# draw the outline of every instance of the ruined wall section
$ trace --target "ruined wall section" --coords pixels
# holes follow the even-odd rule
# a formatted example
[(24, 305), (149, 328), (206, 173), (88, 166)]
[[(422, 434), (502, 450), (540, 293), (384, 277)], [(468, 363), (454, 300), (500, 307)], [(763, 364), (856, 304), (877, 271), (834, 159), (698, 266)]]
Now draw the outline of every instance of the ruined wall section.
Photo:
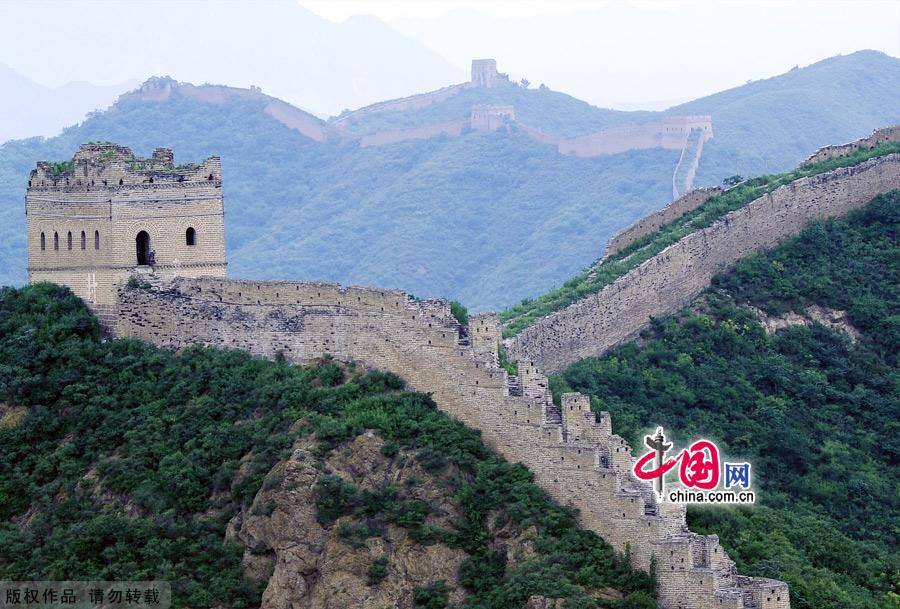
[(325, 122), (315, 116), (277, 98), (264, 94), (260, 88), (252, 86), (248, 89), (218, 85), (196, 85), (180, 82), (168, 77), (153, 77), (144, 82), (138, 90), (120, 96), (120, 100), (134, 99), (152, 102), (163, 102), (169, 99), (173, 94), (180, 95), (208, 104), (221, 104), (232, 98), (244, 99), (264, 102), (263, 111), (274, 119), (316, 141), (322, 142), (326, 141)]
[[(581, 525), (595, 531), (620, 551), (631, 550), (636, 567), (649, 568), (652, 555), (657, 557), (660, 607), (694, 609), (759, 607), (765, 609), (788, 609), (786, 584), (753, 578), (740, 583), (733, 566), (714, 536), (699, 536), (686, 530), (683, 507), (658, 503), (649, 486), (634, 479), (629, 472), (634, 460), (625, 441), (614, 434), (608, 413), (593, 414), (588, 398), (575, 393), (563, 396), (561, 407), (553, 406), (546, 377), (531, 362), (519, 361), (519, 390), (511, 394), (511, 377), (498, 364), (500, 328), (495, 314), (472, 315), (467, 332), (462, 332), (445, 301), (413, 301), (403, 292), (339, 286), (325, 283), (257, 282), (209, 278), (192, 279), (176, 278), (168, 287), (156, 289), (122, 289), (115, 335), (142, 339), (164, 347), (181, 348), (197, 343), (244, 350), (266, 358), (280, 353), (299, 364), (326, 355), (399, 374), (412, 389), (430, 393), (442, 410), (481, 432), (485, 442), (512, 462), (521, 462), (534, 472), (536, 482), (560, 503), (578, 508)], [(763, 588), (778, 592), (766, 597)]]
[(643, 263), (600, 291), (541, 319), (509, 341), (508, 350), (512, 358), (532, 360), (544, 370), (557, 371), (583, 358), (600, 354), (634, 336), (649, 323), (650, 317), (659, 317), (675, 313), (708, 286), (713, 276), (747, 255), (775, 245), (781, 240), (800, 231), (809, 221), (841, 215), (865, 205), (878, 194), (900, 187), (900, 154), (891, 154), (856, 165), (797, 180), (761, 197), (726, 215), (711, 226), (690, 234)]
[(844, 156), (861, 149), (869, 149), (883, 143), (894, 142), (900, 141), (900, 125), (881, 128), (877, 129), (869, 136), (853, 142), (845, 144), (828, 146), (821, 148), (802, 163), (806, 165)]
[(708, 199), (721, 193), (722, 189), (718, 187), (710, 187), (691, 190), (659, 210), (641, 218), (626, 228), (611, 237), (606, 246), (604, 257), (615, 255), (643, 237), (654, 232), (663, 226), (696, 209)]

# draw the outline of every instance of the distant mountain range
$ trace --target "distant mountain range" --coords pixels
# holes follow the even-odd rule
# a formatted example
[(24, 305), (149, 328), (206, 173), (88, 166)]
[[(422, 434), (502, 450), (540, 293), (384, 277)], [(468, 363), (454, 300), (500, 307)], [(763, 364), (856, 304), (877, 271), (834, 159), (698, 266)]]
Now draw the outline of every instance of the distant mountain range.
[(44, 136), (56, 135), (65, 127), (80, 122), (88, 112), (105, 109), (115, 101), (119, 95), (135, 87), (139, 81), (132, 80), (109, 86), (99, 86), (84, 82), (72, 82), (57, 88), (46, 87), (31, 80), (4, 64), (0, 63), (0, 112), (0, 142), (39, 135)]
[[(294, 0), (258, 0), (250, 3), (219, 0), (184, 2), (177, 0), (130, 0), (126, 2), (70, 2), (66, 0), (43, 0), (40, 10), (26, 9), (16, 13), (15, 8), (0, 2), (0, 58), (21, 72), (51, 82), (64, 82), (74, 73), (82, 80), (94, 80), (98, 72), (109, 78), (144, 78), (154, 73), (197, 83), (225, 83), (244, 87), (259, 86), (267, 92), (324, 117), (383, 99), (416, 93), (419, 88), (433, 88), (465, 78), (464, 72), (418, 41), (401, 34), (376, 17), (356, 16), (337, 24), (302, 7)], [(34, 29), (54, 37), (54, 48), (72, 49), (71, 56), (48, 58), (46, 44)], [(98, 23), (108, 24), (97, 37), (91, 34)]]
[[(822, 62), (691, 102), (661, 113), (604, 111), (560, 92), (515, 86), (467, 87), (424, 105), (392, 103), (389, 111), (360, 110), (325, 122), (259, 90), (189, 85), (159, 78), (57, 137), (10, 142), (0, 148), (0, 284), (25, 281), (24, 221), (21, 205), (27, 174), (37, 160), (67, 160), (81, 142), (107, 139), (131, 146), (137, 153), (149, 153), (156, 145), (173, 147), (179, 163), (218, 153), (223, 161), (230, 274), (241, 277), (318, 279), (407, 289), (418, 296), (444, 296), (459, 299), (473, 309), (501, 308), (553, 288), (598, 258), (609, 235), (669, 201), (679, 150), (651, 148), (581, 159), (535, 137), (526, 126), (556, 138), (568, 138), (629, 124), (658, 122), (684, 115), (711, 114), (714, 135), (700, 157), (696, 183), (711, 184), (733, 174), (752, 175), (788, 169), (820, 146), (852, 140), (886, 124), (900, 123), (900, 61), (877, 52), (865, 51)], [(360, 146), (363, 135), (468, 120), (475, 106), (512, 106), (516, 118), (488, 131), (464, 127), (451, 133), (385, 145)]]

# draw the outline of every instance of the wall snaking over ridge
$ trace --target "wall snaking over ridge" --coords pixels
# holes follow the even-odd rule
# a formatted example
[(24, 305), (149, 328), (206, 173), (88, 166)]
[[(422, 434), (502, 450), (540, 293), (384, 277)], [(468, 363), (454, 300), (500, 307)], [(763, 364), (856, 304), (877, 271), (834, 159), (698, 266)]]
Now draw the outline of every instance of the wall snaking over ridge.
[(635, 566), (647, 569), (656, 556), (659, 607), (666, 609), (789, 609), (787, 585), (770, 579), (741, 577), (715, 537), (698, 535), (686, 529), (684, 506), (658, 501), (650, 486), (633, 478), (631, 448), (613, 432), (609, 413), (593, 414), (586, 395), (564, 394), (560, 408), (553, 404), (546, 377), (530, 362), (519, 361), (519, 377), (511, 377), (498, 364), (500, 329), (496, 314), (471, 315), (467, 333), (462, 333), (446, 301), (413, 302), (404, 292), (338, 286), (324, 283), (258, 282), (210, 278), (177, 278), (167, 285), (149, 289), (127, 288), (120, 291), (118, 320), (113, 331), (116, 336), (139, 338), (164, 347), (181, 348), (195, 343), (246, 350), (258, 356), (273, 357), (280, 353), (299, 364), (325, 355), (396, 373), (413, 389), (431, 393), (439, 408), (482, 433), (485, 442), (512, 462), (521, 462), (533, 472), (537, 483), (561, 504), (577, 507), (581, 525), (598, 533), (620, 552), (630, 549)]
[(900, 153), (871, 159), (858, 165), (842, 168), (789, 183), (726, 215), (712, 225), (688, 235), (599, 291), (539, 320), (508, 341), (510, 358), (531, 360), (544, 370), (555, 372), (583, 358), (598, 355), (634, 336), (649, 323), (651, 317), (660, 317), (676, 312), (709, 285), (713, 276), (749, 254), (773, 246), (784, 238), (796, 233), (812, 220), (836, 216), (865, 205), (878, 194), (900, 187)]

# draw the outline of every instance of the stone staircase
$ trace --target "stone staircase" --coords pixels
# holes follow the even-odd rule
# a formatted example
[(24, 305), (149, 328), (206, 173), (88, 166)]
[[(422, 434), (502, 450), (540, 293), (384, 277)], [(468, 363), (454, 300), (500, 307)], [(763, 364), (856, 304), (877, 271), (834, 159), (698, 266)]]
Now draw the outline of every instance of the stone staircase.
[(159, 289), (167, 287), (171, 280), (165, 278), (151, 266), (145, 265), (138, 265), (132, 271), (131, 276), (144, 285), (148, 285), (155, 289)]

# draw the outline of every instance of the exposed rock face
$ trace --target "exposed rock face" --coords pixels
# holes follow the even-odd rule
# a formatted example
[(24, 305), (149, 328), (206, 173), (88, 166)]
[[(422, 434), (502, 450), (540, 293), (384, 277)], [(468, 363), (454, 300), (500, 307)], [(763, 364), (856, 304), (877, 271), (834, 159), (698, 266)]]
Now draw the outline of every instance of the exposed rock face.
[[(327, 529), (318, 522), (313, 486), (328, 471), (364, 489), (372, 489), (386, 481), (398, 483), (413, 477), (420, 482), (403, 487), (409, 497), (428, 502), (436, 513), (434, 525), (454, 517), (458, 511), (446, 490), (433, 477), (409, 460), (387, 458), (380, 453), (382, 439), (366, 433), (329, 457), (323, 467), (310, 451), (311, 442), (299, 442), (288, 460), (275, 467), (248, 511), (235, 517), (229, 525), (229, 534), (246, 546), (243, 564), (247, 575), (259, 580), (269, 580), (262, 598), (262, 609), (312, 609), (381, 608), (413, 609), (415, 589), (443, 579), (449, 587), (451, 603), (459, 603), (465, 593), (456, 582), (459, 565), (466, 555), (463, 551), (438, 544), (424, 546), (410, 539), (405, 529), (388, 524), (383, 536), (370, 538), (356, 548), (339, 537), (338, 530), (343, 518)], [(382, 556), (388, 559), (387, 575), (379, 584), (369, 586), (367, 581), (370, 565)]]
[(769, 316), (763, 311), (754, 307), (749, 307), (754, 314), (758, 318), (768, 334), (772, 334), (783, 328), (798, 325), (808, 326), (814, 322), (845, 334), (855, 343), (862, 335), (850, 322), (846, 311), (838, 310), (816, 305), (811, 305), (801, 314), (791, 311), (779, 316)]

